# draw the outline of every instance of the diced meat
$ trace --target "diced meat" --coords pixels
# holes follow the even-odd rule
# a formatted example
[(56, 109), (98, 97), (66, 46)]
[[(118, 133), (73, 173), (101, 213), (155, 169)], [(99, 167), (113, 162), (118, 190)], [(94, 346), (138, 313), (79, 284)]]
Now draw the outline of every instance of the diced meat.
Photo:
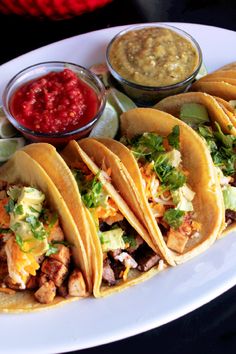
[(103, 265), (103, 270), (102, 277), (103, 281), (105, 281), (109, 285), (113, 285), (117, 282), (116, 281), (113, 269), (111, 268), (109, 259), (108, 258), (104, 260)]
[(6, 190), (8, 186), (8, 182), (4, 181), (5, 180), (0, 180), (0, 190)]
[(110, 230), (111, 227), (106, 222), (100, 221), (99, 224), (99, 229), (102, 233), (103, 232)]
[(188, 236), (186, 236), (176, 230), (170, 229), (167, 235), (168, 237), (167, 242), (167, 246), (171, 249), (181, 254), (183, 252), (187, 242), (189, 240)]
[(7, 261), (2, 261), (0, 258), (0, 281), (2, 281), (7, 277), (8, 273), (8, 268)]
[(45, 283), (36, 291), (34, 295), (37, 301), (43, 304), (47, 304), (52, 302), (54, 299), (56, 295), (56, 287), (53, 281), (49, 280), (49, 281)]
[(225, 212), (226, 221), (228, 225), (235, 221), (236, 221), (236, 212), (231, 210), (227, 209)]
[(44, 284), (49, 281), (49, 279), (48, 275), (42, 272), (41, 272), (38, 278), (38, 283), (40, 288), (43, 284)]
[(236, 174), (235, 174), (231, 177), (233, 177), (233, 181), (229, 183), (231, 184), (229, 185), (236, 187)]
[(66, 284), (62, 284), (61, 286), (57, 288), (58, 295), (65, 298), (68, 296), (68, 288)]
[(82, 297), (86, 296), (86, 285), (82, 274), (79, 270), (75, 269), (71, 274), (69, 277), (68, 284), (68, 294), (71, 296), (78, 296)]
[(27, 282), (26, 287), (28, 289), (32, 290), (37, 289), (39, 284), (38, 285), (38, 280), (37, 276), (30, 276), (30, 277)]
[(149, 270), (153, 267), (158, 264), (161, 258), (160, 257), (157, 253), (156, 253), (149, 247), (146, 244), (139, 248), (135, 254), (135, 259), (138, 264), (138, 265), (137, 269), (140, 271), (145, 272)]
[(55, 283), (55, 285), (59, 287), (64, 281), (68, 273), (68, 269), (65, 265), (58, 261), (54, 259), (45, 259), (41, 267), (42, 272), (46, 274), (49, 278), (51, 280)]
[(138, 249), (140, 245), (141, 246), (144, 242), (144, 241), (141, 236), (137, 235), (135, 238), (135, 245), (133, 245), (127, 248), (127, 251), (130, 253), (132, 253)]
[(14, 283), (9, 275), (7, 275), (4, 280), (4, 284), (9, 288), (15, 290), (19, 290), (21, 289), (21, 285), (19, 284)]
[(0, 227), (3, 228), (9, 228), (10, 224), (10, 216), (6, 211), (5, 206), (8, 204), (9, 198), (5, 198), (1, 200), (0, 201)]
[(110, 216), (105, 219), (105, 222), (109, 225), (111, 225), (115, 223), (116, 222), (122, 221), (124, 218), (125, 217), (121, 214), (117, 212), (118, 213), (114, 216)]
[(52, 228), (48, 237), (48, 241), (50, 242), (55, 241), (60, 241), (58, 242), (64, 241), (64, 236), (63, 232), (61, 228), (58, 224), (55, 224)]
[(70, 262), (70, 249), (64, 245), (60, 244), (59, 244), (57, 245), (56, 246), (58, 250), (57, 253), (50, 255), (49, 259), (50, 258), (60, 261), (62, 263), (63, 263), (67, 268)]
[(109, 251), (109, 255), (113, 258), (115, 259), (115, 257), (119, 255), (122, 251), (121, 249), (115, 249), (117, 250)]

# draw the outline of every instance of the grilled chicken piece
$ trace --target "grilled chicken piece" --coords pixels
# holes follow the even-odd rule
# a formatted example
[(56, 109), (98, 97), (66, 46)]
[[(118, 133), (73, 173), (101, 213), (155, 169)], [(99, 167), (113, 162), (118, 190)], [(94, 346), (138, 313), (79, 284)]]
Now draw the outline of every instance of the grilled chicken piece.
[(57, 287), (61, 286), (65, 279), (68, 273), (68, 269), (65, 265), (58, 261), (54, 259), (48, 259), (50, 258), (46, 259), (45, 259), (41, 267), (42, 272), (46, 274), (47, 274), (48, 278), (54, 282)]
[(167, 235), (168, 236), (167, 243), (167, 247), (181, 254), (184, 250), (186, 244), (189, 239), (188, 236), (183, 235), (183, 234), (175, 230), (170, 229)]
[(69, 248), (61, 244), (56, 245), (58, 252), (49, 256), (49, 258), (54, 259), (60, 262), (66, 266), (67, 267), (68, 267), (70, 260), (70, 252)]
[(114, 285), (116, 282), (115, 275), (113, 270), (110, 265), (110, 261), (108, 258), (104, 260), (103, 265), (103, 272), (102, 277), (103, 281), (104, 281), (110, 285)]
[(4, 284), (9, 288), (15, 290), (21, 290), (20, 284), (14, 283), (9, 275), (7, 275), (4, 280)]
[(42, 272), (41, 272), (38, 278), (38, 283), (40, 288), (43, 284), (44, 284), (49, 281), (49, 279), (48, 275)]
[(77, 296), (84, 297), (86, 294), (86, 287), (82, 273), (79, 270), (75, 269), (71, 274), (69, 277), (68, 284), (68, 294), (71, 296)]
[(52, 302), (54, 299), (56, 295), (56, 287), (53, 281), (49, 280), (49, 281), (45, 283), (36, 291), (34, 295), (37, 301), (43, 304), (47, 304)]
[(48, 237), (48, 241), (49, 243), (53, 241), (60, 241), (58, 242), (64, 241), (64, 236), (63, 232), (61, 228), (58, 224), (55, 224), (52, 228), (50, 232)]

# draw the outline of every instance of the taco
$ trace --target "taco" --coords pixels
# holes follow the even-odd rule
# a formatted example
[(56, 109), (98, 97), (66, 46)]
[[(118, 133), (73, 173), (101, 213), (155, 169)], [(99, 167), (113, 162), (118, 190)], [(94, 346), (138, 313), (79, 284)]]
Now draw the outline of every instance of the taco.
[[(143, 214), (143, 220), (153, 242), (158, 244), (160, 250), (170, 264), (176, 264), (184, 262), (208, 248), (215, 240), (222, 227), (223, 221), (222, 198), (212, 165), (210, 155), (200, 138), (186, 125), (168, 114), (151, 109), (143, 109), (139, 108), (124, 113), (121, 118), (122, 143), (109, 139), (101, 139), (90, 141), (83, 140), (80, 144), (88, 154), (93, 150), (105, 155), (107, 148), (116, 155), (115, 159), (117, 166), (123, 164), (123, 172), (126, 178), (120, 183), (119, 191), (137, 215), (138, 211), (129, 196), (127, 190), (132, 191), (139, 203), (139, 209)], [(111, 175), (114, 186), (116, 186), (116, 177)], [(127, 177), (131, 177), (131, 181)]]
[[(208, 95), (198, 92), (200, 93), (187, 93), (166, 98), (159, 102), (155, 107), (158, 109), (174, 115), (188, 124), (201, 136), (210, 152), (221, 187), (223, 194), (226, 224), (225, 233), (236, 227), (236, 143), (235, 128), (228, 122), (226, 115), (224, 120), (219, 103), (222, 103), (222, 100), (216, 99)], [(202, 99), (202, 97), (207, 97), (208, 101)], [(216, 101), (216, 100), (218, 100), (218, 107)]]
[(161, 253), (157, 252), (145, 228), (133, 213), (112, 185), (110, 175), (114, 168), (117, 172), (117, 167), (113, 165), (106, 155), (99, 163), (97, 157), (97, 151), (93, 151), (93, 160), (85, 153), (75, 141), (71, 141), (61, 153), (62, 157), (57, 153), (55, 148), (48, 144), (32, 144), (23, 149), (41, 165), (52, 179), (63, 197), (79, 230), (82, 237), (90, 237), (91, 243), (88, 258), (90, 264), (93, 269), (93, 292), (96, 297), (103, 296), (118, 291), (147, 279), (166, 267)]
[(234, 62), (224, 66), (194, 82), (190, 89), (192, 91), (199, 91), (207, 93), (221, 98), (227, 101), (236, 100), (236, 63)]
[(45, 171), (26, 153), (19, 151), (4, 165), (0, 169), (0, 297), (0, 311), (8, 312), (29, 311), (48, 307), (87, 296), (92, 283), (85, 250), (77, 229), (65, 203)]

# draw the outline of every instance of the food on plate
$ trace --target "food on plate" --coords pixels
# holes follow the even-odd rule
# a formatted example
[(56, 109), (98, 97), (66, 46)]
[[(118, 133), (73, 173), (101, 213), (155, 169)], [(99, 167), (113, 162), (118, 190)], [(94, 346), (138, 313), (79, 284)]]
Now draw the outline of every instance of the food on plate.
[(18, 151), (7, 163), (0, 168), (0, 301), (0, 311), (30, 311), (36, 309), (44, 308), (78, 298), (87, 296), (91, 286), (91, 276), (84, 247), (75, 224), (64, 201), (49, 177), (36, 161), (22, 151)]
[[(93, 142), (94, 150), (100, 151), (100, 155), (105, 154), (105, 146), (113, 152), (113, 158), (117, 166), (117, 170), (123, 170), (117, 179), (115, 173), (111, 174), (112, 182), (129, 205), (148, 230), (153, 243), (158, 245), (160, 251), (169, 264), (181, 263), (206, 250), (216, 239), (224, 224), (224, 217), (220, 187), (214, 172), (210, 155), (204, 144), (196, 133), (191, 130), (187, 125), (168, 114), (152, 109), (138, 108), (125, 113), (121, 117), (122, 143), (109, 139), (100, 139)], [(88, 153), (88, 149), (81, 145), (84, 150)], [(103, 149), (100, 143), (104, 144)]]
[[(117, 171), (117, 166), (105, 154), (101, 160), (99, 151), (92, 150), (92, 159), (83, 151), (77, 142), (71, 141), (62, 152), (63, 159), (50, 144), (34, 144), (26, 147), (25, 151), (41, 165), (54, 182), (64, 199), (83, 238), (90, 264), (93, 269), (93, 294), (97, 297), (117, 291), (144, 280), (166, 267), (162, 255), (158, 253), (146, 230), (130, 209), (110, 182), (110, 175), (113, 170)], [(81, 140), (80, 144), (85, 147), (88, 142)]]
[(236, 145), (236, 140), (235, 127), (229, 119), (230, 117), (227, 113), (225, 106), (227, 102), (212, 97), (206, 94), (197, 93), (187, 93), (170, 97), (159, 102), (156, 106), (157, 109), (170, 113), (189, 124), (202, 138), (211, 154), (213, 162), (215, 166), (216, 173), (218, 177), (223, 195), (226, 221), (226, 232), (236, 227), (236, 155), (235, 151)]
[(191, 39), (184, 34), (179, 32), (174, 28), (168, 28), (149, 25), (144, 27), (140, 26), (134, 28), (123, 32), (116, 37), (114, 39), (110, 45), (108, 53), (108, 57), (109, 63), (113, 69), (124, 79), (137, 84), (147, 86), (167, 86), (175, 84), (188, 78), (197, 70), (200, 61), (198, 49)]
[[(234, 62), (222, 67), (211, 73), (196, 81), (191, 87), (191, 91), (201, 91), (221, 98), (227, 101), (236, 101), (236, 63)], [(232, 102), (233, 106), (235, 106), (235, 102)]]

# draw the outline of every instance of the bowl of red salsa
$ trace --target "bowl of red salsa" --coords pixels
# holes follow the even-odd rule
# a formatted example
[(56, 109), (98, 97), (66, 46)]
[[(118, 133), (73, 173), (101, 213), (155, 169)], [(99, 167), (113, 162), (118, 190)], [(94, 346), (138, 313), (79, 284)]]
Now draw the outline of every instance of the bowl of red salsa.
[(28, 139), (35, 142), (47, 142), (57, 145), (63, 144), (72, 139), (78, 139), (87, 136), (103, 112), (105, 105), (105, 89), (101, 81), (92, 72), (85, 68), (76, 64), (61, 62), (44, 62), (29, 67), (21, 71), (10, 80), (3, 93), (3, 108), (7, 117), (12, 124), (17, 129)]

